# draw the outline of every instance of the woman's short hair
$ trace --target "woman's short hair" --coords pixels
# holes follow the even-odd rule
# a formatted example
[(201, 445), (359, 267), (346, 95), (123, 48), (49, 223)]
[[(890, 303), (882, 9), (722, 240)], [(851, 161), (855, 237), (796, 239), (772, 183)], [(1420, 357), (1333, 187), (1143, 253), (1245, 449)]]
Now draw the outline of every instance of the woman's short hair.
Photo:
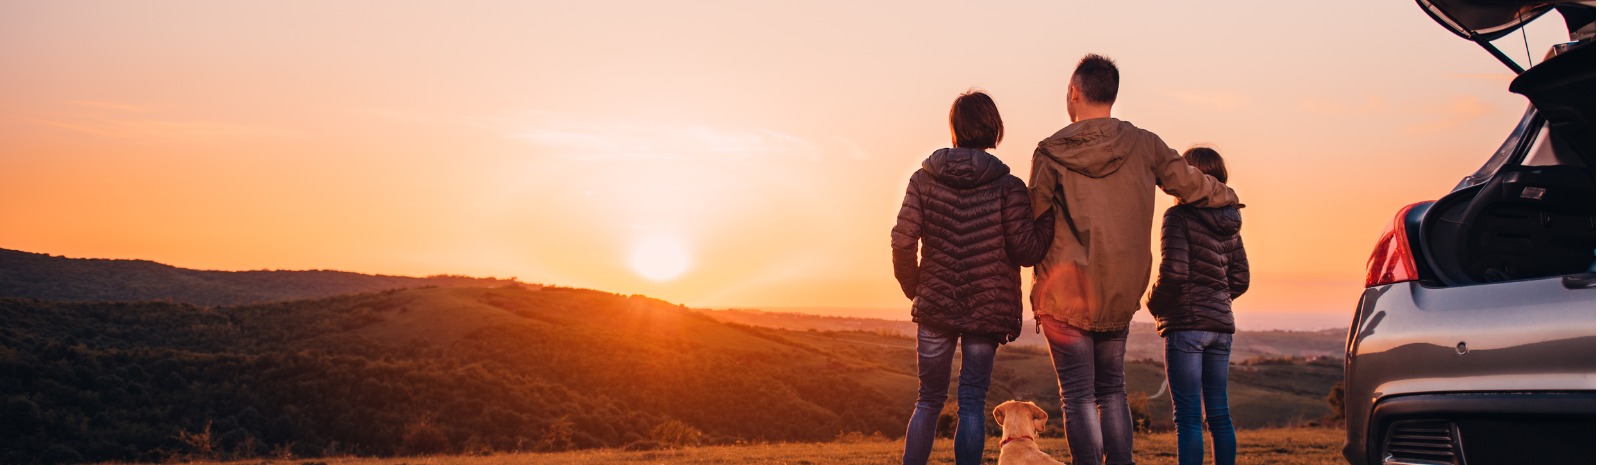
[(1223, 160), (1219, 153), (1213, 148), (1201, 146), (1188, 148), (1182, 156), (1187, 164), (1214, 178), (1219, 182), (1226, 183), (1228, 179), (1228, 174)]
[(970, 90), (958, 97), (952, 105), (950, 112), (950, 124), (953, 142), (956, 147), (979, 149), (988, 149), (997, 147), (1004, 134), (1003, 124), (997, 108), (990, 96), (978, 90)]

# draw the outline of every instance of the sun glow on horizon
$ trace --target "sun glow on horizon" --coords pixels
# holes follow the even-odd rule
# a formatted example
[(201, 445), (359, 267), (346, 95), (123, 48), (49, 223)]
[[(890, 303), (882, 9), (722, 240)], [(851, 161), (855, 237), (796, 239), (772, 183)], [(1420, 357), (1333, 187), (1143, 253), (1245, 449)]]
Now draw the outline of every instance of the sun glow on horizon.
[(673, 236), (658, 233), (645, 235), (636, 239), (629, 254), (629, 267), (640, 276), (652, 281), (663, 282), (677, 278), (689, 270), (693, 261), (689, 250), (682, 240)]
[[(1527, 99), (1504, 89), (1513, 74), (1491, 56), (1444, 30), (1408, 2), (1276, 2), (1227, 6), (1175, 1), (1135, 16), (1121, 3), (1009, 2), (977, 8), (959, 2), (863, 8), (857, 2), (625, 4), (555, 3), (469, 0), (449, 9), (421, 3), (172, 2), (92, 2), (0, 2), (0, 102), (0, 248), (78, 257), (142, 259), (199, 270), (328, 269), (391, 275), (517, 276), (525, 282), (638, 294), (698, 307), (878, 308), (899, 319), (909, 303), (892, 275), (888, 240), (910, 176), (930, 152), (949, 144), (949, 103), (965, 89), (982, 88), (997, 100), (1009, 137), (994, 151), (1020, 179), (1029, 180), (1033, 145), (1065, 125), (1065, 82), (1082, 53), (1106, 53), (1123, 68), (1116, 115), (1154, 132), (1175, 149), (1205, 141), (1221, 151), (1246, 204), (1244, 232), (1256, 281), (1236, 308), (1241, 314), (1314, 312), (1346, 318), (1380, 228), (1402, 204), (1440, 196), (1493, 153), (1527, 106)], [(1560, 15), (1546, 15), (1528, 25), (1526, 56), (1518, 33), (1508, 55), (1537, 58), (1545, 44), (1568, 40)], [(1175, 41), (1146, 31), (1182, 29), (1199, 17), (1215, 32)], [(926, 24), (982, 24), (987, 34), (929, 34)], [(984, 66), (949, 66), (951, 58), (985, 56)], [(1101, 18), (1061, 29), (1062, 18)]]

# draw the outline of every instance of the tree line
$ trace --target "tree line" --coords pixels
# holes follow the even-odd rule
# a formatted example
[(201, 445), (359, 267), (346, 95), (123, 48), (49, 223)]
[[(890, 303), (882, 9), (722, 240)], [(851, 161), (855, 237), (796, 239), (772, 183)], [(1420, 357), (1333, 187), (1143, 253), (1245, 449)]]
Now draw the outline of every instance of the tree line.
[[(897, 436), (903, 412), (882, 394), (828, 368), (841, 364), (836, 356), (786, 341), (779, 331), (721, 324), (677, 306), (649, 299), (573, 289), (502, 288), (405, 290), (239, 307), (207, 307), (171, 302), (61, 302), (0, 298), (0, 399), (0, 463), (68, 463), (94, 461), (154, 461), (187, 457), (224, 459), (338, 454), (381, 455), (499, 451), (549, 451), (579, 448), (832, 439), (844, 433)], [(406, 312), (444, 319), (463, 319), (497, 311), (494, 319), (451, 340), (430, 339)], [(429, 295), (464, 291), (481, 306), (444, 307)]]

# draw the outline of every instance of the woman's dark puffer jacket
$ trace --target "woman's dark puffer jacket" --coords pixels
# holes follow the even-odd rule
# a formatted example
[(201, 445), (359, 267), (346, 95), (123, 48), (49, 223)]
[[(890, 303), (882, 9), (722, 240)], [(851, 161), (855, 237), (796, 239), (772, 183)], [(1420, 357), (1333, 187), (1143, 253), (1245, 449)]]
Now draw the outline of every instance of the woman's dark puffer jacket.
[[(924, 161), (922, 168), (912, 175), (897, 222), (891, 233), (894, 273), (907, 297), (913, 299), (912, 316), (917, 323), (1010, 342), (1020, 335), (1022, 320), (1020, 266), (1034, 266), (1048, 249), (1054, 234), (1053, 210), (1031, 220), (1031, 207), (1026, 187), (998, 158), (981, 150), (958, 148), (937, 150)], [(922, 243), (920, 264), (917, 256), (919, 239)]]
[(1235, 330), (1231, 301), (1247, 291), (1249, 284), (1248, 263), (1239, 233), (1242, 221), (1238, 207), (1207, 209), (1180, 204), (1168, 209), (1164, 215), (1161, 241), (1162, 259), (1156, 284), (1152, 290), (1147, 305), (1157, 322), (1158, 333), (1165, 337), (1169, 331), (1207, 331), (1233, 334)]

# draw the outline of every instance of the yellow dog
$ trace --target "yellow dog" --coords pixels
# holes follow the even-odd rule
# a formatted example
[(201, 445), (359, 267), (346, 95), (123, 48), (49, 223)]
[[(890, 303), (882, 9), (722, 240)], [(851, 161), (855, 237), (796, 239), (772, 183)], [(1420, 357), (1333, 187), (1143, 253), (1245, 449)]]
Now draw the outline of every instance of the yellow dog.
[(1002, 403), (992, 411), (997, 423), (1001, 425), (1003, 432), (998, 461), (998, 465), (1065, 465), (1061, 462), (1053, 459), (1039, 449), (1037, 443), (1038, 433), (1045, 428), (1048, 420), (1048, 413), (1033, 403), (1012, 400)]

